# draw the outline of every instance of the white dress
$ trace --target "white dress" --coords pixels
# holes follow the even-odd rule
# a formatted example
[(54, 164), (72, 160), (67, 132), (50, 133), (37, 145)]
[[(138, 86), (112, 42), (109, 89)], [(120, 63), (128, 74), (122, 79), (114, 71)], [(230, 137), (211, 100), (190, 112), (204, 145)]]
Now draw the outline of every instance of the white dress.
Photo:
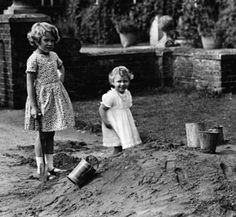
[[(71, 101), (67, 92), (59, 78), (56, 70), (62, 66), (62, 61), (55, 52), (51, 52), (47, 55), (34, 51), (32, 55), (28, 58), (27, 62), (27, 66), (26, 73), (35, 73), (36, 79), (34, 84), (35, 88), (37, 105), (40, 110), (42, 114), (42, 131), (46, 132), (63, 130), (74, 126), (74, 115)], [(38, 130), (38, 122), (31, 116), (30, 112), (31, 108), (30, 104), (29, 97), (27, 97), (25, 111), (25, 130)]]
[(124, 94), (120, 94), (114, 89), (112, 89), (102, 96), (102, 104), (111, 109), (107, 109), (107, 117), (113, 128), (112, 130), (107, 128), (104, 123), (102, 123), (103, 145), (109, 147), (119, 146), (121, 145), (123, 149), (129, 148), (136, 145), (140, 144), (141, 140), (137, 129), (135, 125), (133, 117), (131, 113), (130, 108), (132, 105), (132, 97), (129, 91), (127, 89)]

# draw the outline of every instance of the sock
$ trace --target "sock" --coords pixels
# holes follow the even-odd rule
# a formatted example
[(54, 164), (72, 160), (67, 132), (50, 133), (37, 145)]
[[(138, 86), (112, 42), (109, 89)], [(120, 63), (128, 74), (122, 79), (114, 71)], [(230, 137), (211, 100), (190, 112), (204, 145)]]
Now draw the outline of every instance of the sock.
[(44, 163), (43, 161), (43, 157), (36, 157), (37, 173), (40, 174), (40, 165)]
[(54, 168), (53, 165), (53, 154), (45, 154), (45, 162), (47, 165), (48, 171), (50, 171)]

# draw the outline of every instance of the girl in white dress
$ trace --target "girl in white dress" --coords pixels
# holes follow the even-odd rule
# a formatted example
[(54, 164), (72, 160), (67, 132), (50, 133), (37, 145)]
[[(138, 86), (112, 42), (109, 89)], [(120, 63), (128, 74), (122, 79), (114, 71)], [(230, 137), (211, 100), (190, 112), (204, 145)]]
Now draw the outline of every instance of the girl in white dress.
[[(26, 74), (27, 80), (27, 92), (28, 96), (26, 101), (25, 116), (25, 130), (38, 130), (39, 128), (37, 119), (41, 121), (41, 133), (37, 135), (35, 146), (35, 150), (37, 169), (38, 176), (40, 172), (40, 165), (43, 165), (44, 169), (46, 166), (50, 175), (55, 175), (61, 170), (53, 167), (53, 151), (55, 131), (63, 130), (74, 126), (74, 116), (71, 102), (69, 96), (62, 83), (64, 80), (64, 67), (62, 62), (56, 53), (52, 51), (56, 42), (60, 40), (57, 28), (55, 26), (45, 22), (41, 23), (35, 23), (31, 29), (27, 36), (30, 44), (36, 47), (36, 49), (28, 59), (27, 62)], [(42, 150), (42, 144), (45, 148), (45, 154)], [(45, 155), (45, 160), (43, 159), (43, 155)]]
[(99, 108), (99, 111), (102, 121), (103, 145), (109, 147), (114, 147), (114, 151), (113, 154), (117, 154), (124, 149), (132, 147), (136, 145), (141, 144), (141, 140), (139, 134), (135, 125), (133, 117), (131, 113), (130, 108), (132, 105), (132, 97), (128, 89), (130, 82), (134, 76), (125, 66), (119, 66), (115, 67), (109, 75), (109, 81), (113, 88), (103, 95), (101, 104)]

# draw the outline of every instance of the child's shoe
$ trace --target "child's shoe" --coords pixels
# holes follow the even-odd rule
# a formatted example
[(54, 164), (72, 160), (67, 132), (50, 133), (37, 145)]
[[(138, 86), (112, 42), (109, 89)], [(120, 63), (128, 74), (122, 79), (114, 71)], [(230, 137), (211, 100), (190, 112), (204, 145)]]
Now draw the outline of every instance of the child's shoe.
[(115, 148), (114, 146), (113, 156), (116, 156), (121, 154), (122, 152), (122, 146), (116, 146)]
[(54, 167), (52, 170), (48, 170), (48, 172), (50, 175), (57, 176), (65, 171), (66, 170), (64, 170), (57, 168)]

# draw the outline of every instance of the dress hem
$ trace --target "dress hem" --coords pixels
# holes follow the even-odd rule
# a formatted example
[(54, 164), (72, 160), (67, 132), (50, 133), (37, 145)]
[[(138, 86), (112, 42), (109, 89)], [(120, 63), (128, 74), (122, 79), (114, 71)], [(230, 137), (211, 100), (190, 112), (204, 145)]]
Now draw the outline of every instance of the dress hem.
[[(42, 129), (42, 132), (48, 132), (61, 131), (68, 129), (75, 129), (75, 127), (65, 127), (61, 129), (55, 129), (44, 131)], [(24, 128), (24, 130), (29, 131), (39, 131), (39, 129), (30, 129)]]

